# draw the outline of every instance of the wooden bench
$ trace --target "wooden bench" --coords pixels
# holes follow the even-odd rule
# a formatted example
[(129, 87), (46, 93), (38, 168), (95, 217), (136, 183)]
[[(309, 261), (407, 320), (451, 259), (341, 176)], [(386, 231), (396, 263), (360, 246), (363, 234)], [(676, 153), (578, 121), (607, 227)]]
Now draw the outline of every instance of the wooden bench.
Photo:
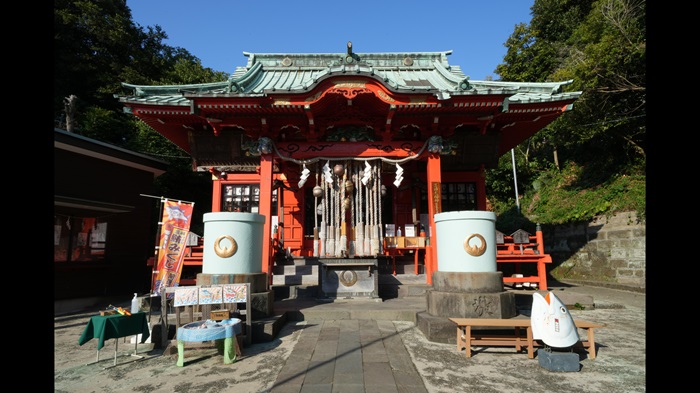
[[(448, 318), (457, 325), (456, 341), (458, 351), (465, 349), (466, 357), (471, 357), (471, 346), (493, 346), (514, 347), (517, 353), (527, 349), (528, 358), (534, 358), (534, 348), (544, 346), (538, 341), (532, 338), (531, 318), (515, 318), (506, 319), (480, 318)], [(596, 359), (596, 351), (594, 333), (595, 328), (605, 327), (605, 325), (578, 319), (573, 319), (576, 327), (587, 331), (587, 341), (579, 341), (574, 345), (587, 349), (590, 359)], [(513, 334), (503, 332), (511, 329), (515, 330)]]
[(543, 290), (548, 290), (546, 269), (544, 264), (552, 263), (552, 257), (544, 252), (544, 244), (543, 235), (539, 223), (536, 228), (536, 234), (533, 236), (523, 230), (519, 230), (508, 236), (496, 230), (496, 237), (497, 251), (496, 260), (497, 264), (511, 263), (515, 263), (515, 273), (521, 273), (521, 263), (532, 263), (536, 264), (536, 275), (523, 276), (519, 274), (515, 277), (503, 277), (503, 283), (535, 283)]

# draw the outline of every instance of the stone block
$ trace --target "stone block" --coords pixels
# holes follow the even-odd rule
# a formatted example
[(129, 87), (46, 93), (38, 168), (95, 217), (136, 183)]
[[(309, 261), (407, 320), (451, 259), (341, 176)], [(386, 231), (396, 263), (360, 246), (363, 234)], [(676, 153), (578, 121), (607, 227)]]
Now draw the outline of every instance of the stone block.
[(447, 272), (438, 271), (433, 273), (433, 288), (437, 291), (446, 292), (467, 293), (495, 293), (504, 291), (502, 272)]
[(456, 324), (448, 319), (447, 317), (439, 317), (433, 316), (425, 312), (418, 312), (416, 315), (416, 325), (418, 328), (429, 341), (450, 344), (456, 344)]
[(439, 317), (484, 318), (496, 318), (505, 319), (514, 317), (516, 313), (515, 298), (513, 292), (487, 293), (465, 293), (443, 292), (432, 290), (428, 290), (426, 297), (427, 312), (431, 315)]
[(278, 335), (281, 330), (288, 321), (286, 313), (280, 315), (253, 321), (252, 324), (252, 343), (272, 342)]
[(274, 311), (273, 307), (274, 301), (274, 292), (270, 291), (265, 292), (251, 294), (251, 302), (252, 316), (253, 320), (255, 320), (268, 317), (272, 315)]
[(329, 298), (379, 298), (377, 265), (376, 262), (372, 264), (362, 265), (347, 263), (347, 261), (341, 261), (342, 263), (325, 263), (321, 265), (321, 278), (320, 297)]
[(539, 348), (537, 352), (538, 361), (540, 366), (550, 371), (565, 372), (576, 372), (580, 371), (579, 355), (574, 352), (561, 352), (551, 351), (547, 349)]

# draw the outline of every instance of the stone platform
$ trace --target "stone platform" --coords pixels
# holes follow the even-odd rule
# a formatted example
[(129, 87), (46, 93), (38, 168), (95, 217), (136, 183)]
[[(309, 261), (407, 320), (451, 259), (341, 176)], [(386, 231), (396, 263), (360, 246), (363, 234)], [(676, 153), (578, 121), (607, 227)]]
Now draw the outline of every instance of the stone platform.
[(426, 305), (427, 311), (416, 313), (416, 324), (429, 341), (448, 343), (456, 341), (454, 323), (450, 322), (448, 317), (475, 318), (493, 318), (504, 319), (511, 318), (517, 315), (514, 294), (504, 289), (501, 272), (433, 272), (433, 288), (427, 291), (426, 298)]
[(320, 298), (332, 299), (341, 298), (358, 298), (381, 301), (379, 296), (378, 277), (378, 262), (376, 258), (356, 258), (352, 259), (342, 258), (325, 258), (320, 261), (321, 270), (319, 271), (321, 288)]

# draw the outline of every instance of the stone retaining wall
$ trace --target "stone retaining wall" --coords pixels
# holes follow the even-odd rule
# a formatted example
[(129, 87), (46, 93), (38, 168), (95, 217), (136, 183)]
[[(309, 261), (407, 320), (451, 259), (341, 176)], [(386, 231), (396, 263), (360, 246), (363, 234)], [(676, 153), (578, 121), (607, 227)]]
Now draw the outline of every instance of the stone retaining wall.
[(605, 283), (645, 289), (646, 285), (646, 224), (638, 220), (635, 212), (623, 212), (611, 217), (599, 216), (588, 222), (554, 226), (542, 226), (546, 252), (552, 256), (553, 262), (547, 269), (555, 279), (564, 281), (570, 280)]

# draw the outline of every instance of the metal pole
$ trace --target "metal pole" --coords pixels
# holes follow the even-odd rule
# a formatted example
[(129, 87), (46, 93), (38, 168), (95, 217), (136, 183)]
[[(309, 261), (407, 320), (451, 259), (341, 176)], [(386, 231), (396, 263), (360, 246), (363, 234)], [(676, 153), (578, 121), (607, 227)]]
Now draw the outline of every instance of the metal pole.
[[(164, 199), (159, 197), (160, 201), (160, 207), (158, 212), (157, 229), (155, 241), (154, 253), (153, 260), (150, 283), (149, 292), (149, 305), (148, 322), (151, 323), (151, 318), (153, 307), (153, 298), (158, 295), (153, 293), (154, 283), (155, 277), (158, 271), (158, 261), (160, 245), (160, 237), (162, 229), (163, 221), (163, 211)], [(140, 194), (142, 196), (146, 196), (148, 195)]]
[(517, 180), (517, 176), (515, 158), (514, 149), (511, 149), (512, 164), (513, 170), (514, 179), (515, 199), (518, 212), (519, 214), (520, 212), (520, 207), (518, 193)]
[(169, 200), (175, 200), (182, 203), (188, 203), (193, 204), (196, 202), (182, 200), (173, 198), (169, 198), (161, 196), (156, 196), (145, 194), (139, 194), (140, 196), (153, 198), (160, 199), (161, 199), (161, 203), (162, 202)]

